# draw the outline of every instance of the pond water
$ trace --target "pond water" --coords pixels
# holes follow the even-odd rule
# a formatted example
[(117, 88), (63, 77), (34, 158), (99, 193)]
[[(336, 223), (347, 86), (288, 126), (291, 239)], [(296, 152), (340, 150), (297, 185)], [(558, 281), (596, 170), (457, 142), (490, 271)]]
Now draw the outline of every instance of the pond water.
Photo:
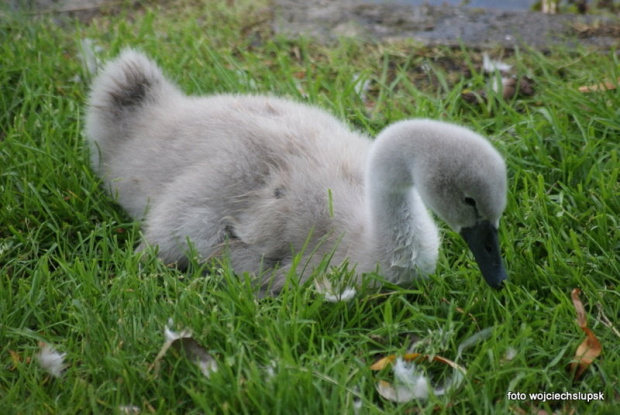
[(434, 6), (440, 6), (445, 4), (449, 4), (455, 6), (464, 6), (474, 8), (494, 9), (498, 10), (511, 11), (519, 10), (524, 11), (530, 10), (533, 5), (540, 0), (471, 0), (467, 1), (461, 0), (363, 0), (367, 3), (382, 4), (387, 4), (391, 3), (396, 4), (405, 4), (418, 6), (426, 4)]

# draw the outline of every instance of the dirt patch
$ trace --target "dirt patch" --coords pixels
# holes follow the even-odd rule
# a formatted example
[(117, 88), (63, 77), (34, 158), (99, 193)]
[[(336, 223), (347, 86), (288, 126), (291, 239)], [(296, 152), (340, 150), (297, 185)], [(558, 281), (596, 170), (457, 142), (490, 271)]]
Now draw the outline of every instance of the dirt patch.
[(587, 15), (551, 15), (538, 12), (477, 9), (446, 5), (440, 6), (367, 3), (357, 0), (274, 0), (274, 31), (289, 36), (304, 35), (327, 41), (340, 37), (359, 37), (371, 40), (385, 40), (409, 38), (428, 46), (438, 45), (455, 46), (463, 45), (480, 49), (494, 47), (514, 48), (519, 45), (526, 45), (543, 50), (558, 46), (569, 47), (580, 45), (605, 49), (616, 47), (620, 44), (620, 24), (618, 18)]
[[(610, 16), (578, 15), (566, 14), (554, 15), (525, 11), (506, 11), (445, 5), (439, 6), (423, 5), (419, 6), (391, 3), (373, 3), (360, 0), (272, 0), (273, 32), (290, 36), (309, 36), (324, 42), (341, 37), (354, 37), (377, 41), (387, 41), (397, 39), (411, 39), (423, 45), (466, 46), (470, 48), (483, 49), (495, 47), (512, 48), (523, 45), (545, 50), (555, 47), (573, 47), (581, 45), (603, 49), (619, 48), (620, 44), (620, 18)], [(35, 14), (52, 13), (59, 19), (74, 18), (87, 22), (98, 14), (123, 7), (141, 8), (150, 2), (125, 0), (8, 0), (8, 8), (15, 10), (26, 10)]]
[[(19, 12), (35, 16), (43, 16), (50, 15), (57, 24), (62, 25), (74, 19), (86, 24), (94, 18), (104, 14), (116, 14), (121, 10), (125, 11), (129, 9), (136, 10), (142, 9), (150, 2), (135, 0), (8, 0), (5, 7), (14, 12)], [(164, 0), (159, 0), (160, 4)], [(152, 0), (151, 4), (156, 3)]]

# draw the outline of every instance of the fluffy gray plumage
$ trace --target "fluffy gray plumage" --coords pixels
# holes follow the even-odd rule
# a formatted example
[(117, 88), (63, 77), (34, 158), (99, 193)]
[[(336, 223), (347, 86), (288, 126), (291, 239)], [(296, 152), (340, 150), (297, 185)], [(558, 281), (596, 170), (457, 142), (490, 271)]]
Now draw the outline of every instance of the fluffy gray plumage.
[[(434, 272), (439, 246), (438, 231), (425, 207), (429, 208), (467, 239), (489, 285), (499, 286), (505, 277), (497, 244), (497, 228), (506, 200), (506, 173), (503, 159), (485, 138), (461, 126), (429, 120), (405, 120), (387, 127), (374, 141), (353, 130), (323, 110), (289, 100), (269, 96), (217, 95), (202, 97), (187, 96), (163, 76), (158, 66), (137, 51), (127, 50), (106, 65), (92, 85), (86, 121), (86, 134), (91, 144), (92, 165), (109, 190), (133, 218), (144, 221), (144, 243), (158, 246), (161, 260), (186, 265), (187, 239), (205, 259), (227, 253), (236, 273), (248, 272), (260, 278), (264, 289), (273, 292), (280, 290), (294, 258), (300, 251), (308, 274), (327, 254), (333, 254), (332, 266), (348, 262), (359, 275), (377, 270), (390, 282), (407, 283), (417, 276)], [(483, 264), (485, 250), (490, 256), (491, 271), (485, 271)], [(475, 249), (470, 240), (483, 244)]]

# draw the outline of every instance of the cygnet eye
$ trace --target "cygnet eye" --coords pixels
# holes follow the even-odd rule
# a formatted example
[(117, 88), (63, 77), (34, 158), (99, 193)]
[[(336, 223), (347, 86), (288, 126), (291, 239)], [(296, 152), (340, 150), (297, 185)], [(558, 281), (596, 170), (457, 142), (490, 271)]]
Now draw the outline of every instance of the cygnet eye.
[(473, 207), (476, 208), (476, 203), (475, 199), (474, 199), (470, 197), (464, 197), (463, 202), (468, 205)]

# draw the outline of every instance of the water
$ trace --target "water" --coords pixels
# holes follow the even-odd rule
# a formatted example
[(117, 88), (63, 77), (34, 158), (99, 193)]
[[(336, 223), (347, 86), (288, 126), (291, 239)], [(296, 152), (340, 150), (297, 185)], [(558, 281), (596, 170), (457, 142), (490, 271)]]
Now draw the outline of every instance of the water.
[(531, 10), (531, 8), (538, 0), (472, 0), (468, 1), (458, 0), (364, 0), (369, 3), (382, 4), (387, 4), (391, 3), (395, 4), (422, 5), (426, 4), (434, 6), (439, 6), (447, 4), (455, 6), (461, 5), (471, 8), (476, 8), (493, 9), (507, 11), (524, 11)]

